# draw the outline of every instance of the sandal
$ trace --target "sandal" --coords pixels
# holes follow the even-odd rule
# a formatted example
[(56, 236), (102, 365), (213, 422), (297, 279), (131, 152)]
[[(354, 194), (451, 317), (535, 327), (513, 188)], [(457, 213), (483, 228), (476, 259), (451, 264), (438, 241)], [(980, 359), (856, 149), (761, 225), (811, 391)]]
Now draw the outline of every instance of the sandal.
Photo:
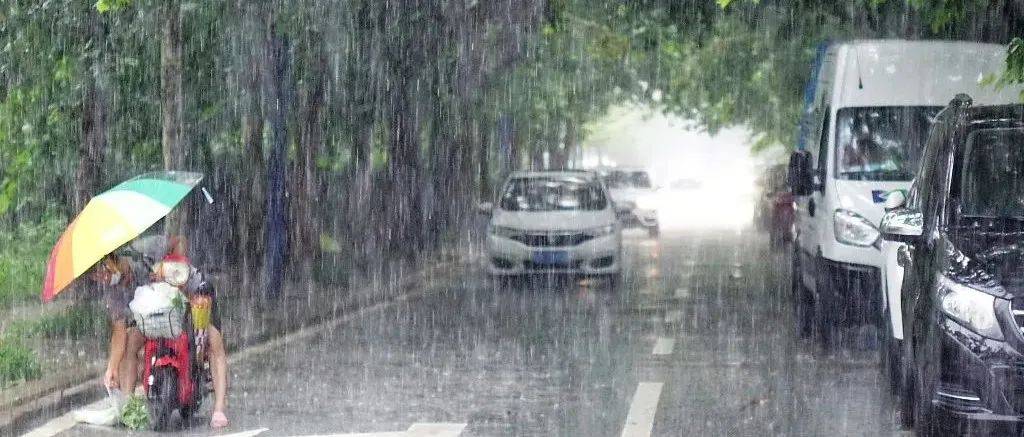
[(228, 426), (229, 422), (227, 418), (223, 412), (214, 412), (212, 415), (210, 424), (211, 428), (224, 428)]

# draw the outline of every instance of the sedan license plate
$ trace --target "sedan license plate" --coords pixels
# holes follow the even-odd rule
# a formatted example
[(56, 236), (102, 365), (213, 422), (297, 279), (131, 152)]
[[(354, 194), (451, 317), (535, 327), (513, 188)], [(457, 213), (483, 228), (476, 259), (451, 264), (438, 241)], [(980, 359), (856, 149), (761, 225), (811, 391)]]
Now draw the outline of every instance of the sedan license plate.
[(543, 265), (564, 265), (568, 263), (568, 252), (564, 251), (535, 251), (532, 256), (532, 260), (534, 264)]

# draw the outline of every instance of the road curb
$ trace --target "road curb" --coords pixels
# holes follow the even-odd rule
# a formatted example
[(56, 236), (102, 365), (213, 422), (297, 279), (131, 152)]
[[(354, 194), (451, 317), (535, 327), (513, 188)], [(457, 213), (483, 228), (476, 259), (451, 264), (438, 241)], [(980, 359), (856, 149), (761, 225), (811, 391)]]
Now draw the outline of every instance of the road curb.
[[(382, 308), (424, 293), (423, 290), (403, 290), (402, 288), (429, 278), (438, 272), (453, 268), (469, 266), (472, 262), (472, 256), (457, 256), (452, 260), (435, 263), (403, 276), (392, 283), (381, 284), (377, 283), (356, 289), (354, 295), (385, 287), (395, 288), (399, 292), (368, 299), (353, 299), (337, 309), (325, 308), (322, 312), (311, 313), (297, 326), (282, 325), (278, 332), (256, 332), (229, 345), (229, 359), (233, 361), (297, 338), (301, 338), (316, 332), (325, 325), (341, 322), (352, 316), (368, 311)], [(92, 400), (98, 399), (106, 392), (95, 382), (101, 377), (102, 371), (79, 374), (37, 397), (25, 399), (11, 406), (11, 411), (0, 418), (0, 436), (14, 436), (23, 432), (30, 423), (49, 413), (60, 412)]]

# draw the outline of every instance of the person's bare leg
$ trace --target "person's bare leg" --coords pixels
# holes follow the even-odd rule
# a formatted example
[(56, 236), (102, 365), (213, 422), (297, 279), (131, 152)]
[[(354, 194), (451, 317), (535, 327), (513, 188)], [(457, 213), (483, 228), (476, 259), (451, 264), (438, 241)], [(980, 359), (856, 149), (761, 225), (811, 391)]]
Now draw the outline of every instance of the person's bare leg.
[(226, 352), (222, 335), (216, 327), (210, 326), (207, 331), (208, 337), (208, 351), (214, 389), (214, 401), (213, 410), (215, 417), (219, 412), (222, 417), (226, 407), (227, 377), (227, 365)]
[(137, 328), (128, 328), (126, 346), (120, 368), (121, 389), (124, 394), (129, 396), (135, 393), (136, 385), (139, 377), (140, 367), (139, 353), (145, 343), (145, 338)]

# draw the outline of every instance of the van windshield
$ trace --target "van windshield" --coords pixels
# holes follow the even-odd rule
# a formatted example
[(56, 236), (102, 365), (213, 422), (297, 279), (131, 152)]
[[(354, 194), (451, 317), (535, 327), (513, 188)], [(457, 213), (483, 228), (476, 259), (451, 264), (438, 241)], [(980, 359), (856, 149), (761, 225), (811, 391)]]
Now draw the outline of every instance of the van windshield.
[(961, 180), (961, 203), (960, 208), (962, 216), (996, 218), (1024, 218), (1024, 129), (982, 129), (971, 133), (968, 137)]
[(863, 107), (859, 108), (843, 108), (838, 111), (836, 125), (836, 158), (835, 165), (837, 178), (849, 180), (892, 181), (910, 181), (916, 173), (928, 133), (941, 107)]
[(596, 180), (578, 177), (532, 177), (528, 178), (516, 178), (509, 181), (504, 190), (500, 203), (501, 208), (508, 211), (539, 212), (546, 211), (601, 210), (606, 209), (607, 201), (601, 186)]

